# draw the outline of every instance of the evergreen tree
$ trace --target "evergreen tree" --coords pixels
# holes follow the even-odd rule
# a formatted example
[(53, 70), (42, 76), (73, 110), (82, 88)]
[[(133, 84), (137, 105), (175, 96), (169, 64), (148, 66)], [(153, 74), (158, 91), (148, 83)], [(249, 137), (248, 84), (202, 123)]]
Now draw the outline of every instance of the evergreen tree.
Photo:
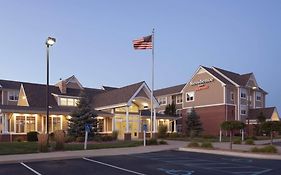
[(175, 116), (176, 114), (176, 107), (174, 103), (174, 102), (171, 104), (167, 105), (164, 112), (166, 115)]
[(82, 92), (80, 95), (80, 99), (77, 105), (77, 108), (73, 111), (71, 115), (71, 119), (69, 121), (69, 127), (68, 131), (69, 135), (76, 137), (84, 137), (85, 133), (85, 124), (90, 124), (92, 127), (92, 129), (90, 133), (89, 132), (89, 136), (94, 136), (94, 135), (97, 130), (97, 118), (96, 120), (97, 115), (95, 113), (92, 109), (90, 105), (90, 101), (88, 97), (85, 92)]
[(186, 134), (190, 136), (191, 138), (195, 136), (197, 136), (203, 131), (202, 124), (200, 120), (200, 118), (197, 114), (194, 108), (192, 108), (191, 112), (188, 114), (186, 122)]

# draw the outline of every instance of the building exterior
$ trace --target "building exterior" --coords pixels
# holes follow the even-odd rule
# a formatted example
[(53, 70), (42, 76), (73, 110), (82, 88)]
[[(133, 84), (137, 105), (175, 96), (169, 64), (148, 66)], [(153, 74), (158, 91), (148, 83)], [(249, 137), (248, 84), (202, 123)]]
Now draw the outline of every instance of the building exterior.
[[(90, 99), (92, 107), (98, 115), (99, 126), (101, 134), (109, 134), (113, 131), (118, 131), (118, 138), (128, 140), (143, 137), (142, 126), (148, 124), (148, 133), (151, 133), (150, 109), (150, 90), (145, 82), (141, 82), (123, 87), (119, 88), (103, 86), (103, 89), (98, 89), (83, 87), (74, 75), (68, 78), (60, 81), (56, 84), (50, 86), (50, 104), (49, 131), (52, 132), (56, 130), (67, 130), (71, 112), (76, 108), (77, 102), (79, 102), (81, 91), (85, 92)], [(27, 132), (34, 131), (41, 133), (46, 133), (46, 85), (14, 81), (0, 80), (0, 141), (6, 141), (21, 137), (25, 138)], [(176, 118), (158, 113), (156, 117), (158, 123), (165, 121), (165, 124), (171, 124)], [(156, 99), (153, 97), (154, 106), (158, 107), (159, 105)], [(169, 132), (173, 132), (174, 126), (169, 128)]]
[(178, 123), (178, 129), (181, 130), (185, 127), (185, 123), (188, 114), (192, 107), (195, 109), (201, 120), (205, 134), (218, 135), (220, 130), (220, 125), (223, 121), (232, 120), (239, 120), (251, 124), (255, 124), (257, 116), (262, 112), (267, 118), (269, 120), (280, 120), (276, 107), (266, 108), (266, 97), (267, 93), (259, 86), (253, 73), (240, 74), (214, 67), (208, 68), (210, 67), (200, 66), (196, 71), (190, 80), (187, 84), (156, 90), (155, 95), (159, 102), (160, 106), (157, 112), (162, 113), (166, 105), (173, 102), (176, 103), (176, 106), (178, 113), (183, 118)]

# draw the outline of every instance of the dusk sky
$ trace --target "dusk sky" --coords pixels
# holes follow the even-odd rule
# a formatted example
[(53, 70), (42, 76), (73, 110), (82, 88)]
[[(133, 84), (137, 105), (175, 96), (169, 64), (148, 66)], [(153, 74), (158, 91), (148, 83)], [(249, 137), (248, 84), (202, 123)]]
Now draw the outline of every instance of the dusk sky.
[(55, 83), (61, 78), (66, 78), (72, 75), (76, 76), (84, 86), (99, 88), (103, 85), (116, 86), (118, 87), (145, 80), (150, 86), (151, 82), (151, 50), (134, 50), (132, 46), (132, 40), (151, 34), (152, 29), (155, 28), (155, 89), (186, 83), (200, 65), (214, 66), (239, 73), (245, 73), (254, 72), (259, 85), (269, 93), (267, 97), (267, 106), (277, 106), (281, 112), (281, 77), (281, 0), (237, 0), (233, 1), (227, 0), (192, 0), (176, 0), (156, 1), (147, 0), (137, 1), (129, 0), (125, 1), (107, 0), (98, 1), (90, 0), (45, 1), (31, 0), (22, 1), (10, 0), (4, 0), (0, 3), (1, 39), (0, 45), (1, 57), (1, 64), (0, 79), (6, 79), (42, 83), (46, 83), (46, 54), (45, 41), (48, 36), (56, 37), (57, 41), (50, 51), (50, 83)]

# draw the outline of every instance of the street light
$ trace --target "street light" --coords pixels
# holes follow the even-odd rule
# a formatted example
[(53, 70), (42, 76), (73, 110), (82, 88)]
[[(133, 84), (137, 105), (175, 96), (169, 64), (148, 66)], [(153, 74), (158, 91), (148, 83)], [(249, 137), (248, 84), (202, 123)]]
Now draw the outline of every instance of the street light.
[(47, 132), (48, 138), (47, 143), (49, 146), (49, 47), (53, 45), (56, 41), (56, 39), (51, 37), (48, 37), (45, 44), (46, 44), (47, 54), (47, 77), (46, 94), (46, 115), (47, 123), (46, 121)]

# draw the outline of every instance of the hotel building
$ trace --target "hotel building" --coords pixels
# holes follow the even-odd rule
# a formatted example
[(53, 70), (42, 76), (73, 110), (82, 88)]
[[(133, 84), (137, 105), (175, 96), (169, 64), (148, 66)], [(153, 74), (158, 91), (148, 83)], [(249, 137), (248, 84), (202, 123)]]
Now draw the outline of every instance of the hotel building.
[(218, 135), (220, 130), (220, 125), (223, 121), (232, 120), (236, 120), (251, 124), (256, 124), (258, 115), (262, 112), (265, 116), (267, 120), (279, 121), (280, 119), (276, 107), (266, 107), (266, 98), (267, 92), (265, 91), (259, 86), (253, 73), (240, 74), (214, 67), (208, 68), (210, 67), (200, 66), (188, 82), (180, 85), (157, 90), (154, 93), (159, 102), (159, 107), (157, 110), (158, 113), (163, 113), (167, 104), (176, 103), (177, 114), (182, 117), (177, 122), (179, 132), (185, 128), (185, 124), (189, 111), (194, 107), (201, 120), (205, 134)]
[[(49, 131), (52, 132), (56, 130), (63, 130), (67, 131), (68, 125), (68, 120), (72, 111), (75, 110), (81, 92), (84, 91), (91, 100), (91, 106), (98, 116), (99, 130), (100, 134), (109, 134), (116, 130), (119, 134), (117, 138), (129, 140), (143, 137), (142, 127), (145, 123), (148, 127), (148, 133), (151, 134), (150, 110), (150, 100), (151, 102), (150, 90), (145, 82), (141, 82), (120, 88), (103, 86), (101, 89), (83, 87), (76, 77), (72, 76), (55, 84), (50, 86), (50, 104)], [(6, 141), (21, 137), (25, 138), (27, 133), (31, 131), (35, 131), (42, 133), (46, 133), (46, 85), (14, 81), (0, 80), (0, 141)], [(156, 115), (157, 122), (169, 125), (169, 132), (175, 131), (175, 117), (160, 114)], [(158, 107), (159, 105), (156, 99), (153, 97), (154, 106)]]

